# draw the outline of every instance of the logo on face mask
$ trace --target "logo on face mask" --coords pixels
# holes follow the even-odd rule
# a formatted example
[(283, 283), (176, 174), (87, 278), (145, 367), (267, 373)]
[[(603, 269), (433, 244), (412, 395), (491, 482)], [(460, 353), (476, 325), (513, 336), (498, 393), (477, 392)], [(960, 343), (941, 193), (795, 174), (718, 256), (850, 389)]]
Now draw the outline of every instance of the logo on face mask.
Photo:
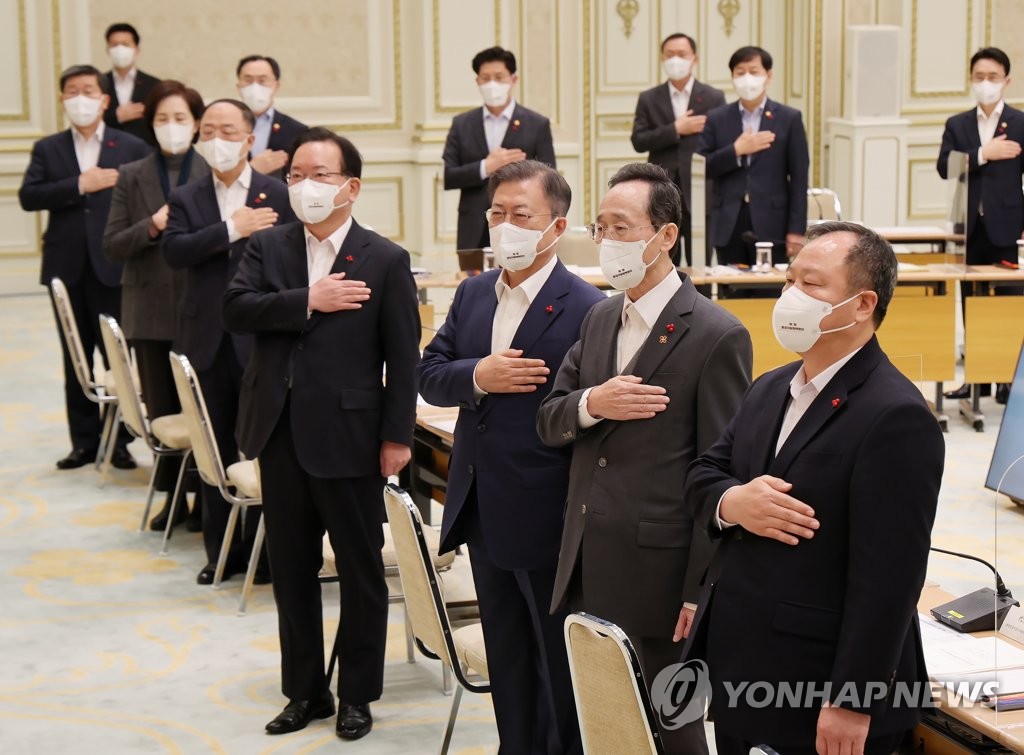
[(537, 250), (537, 246), (543, 236), (557, 221), (557, 217), (542, 231), (525, 229), (508, 222), (504, 222), (490, 229), (490, 243), (494, 253), (496, 264), (509, 271), (521, 271), (531, 266), (539, 255), (544, 253), (553, 246), (557, 238), (542, 250)]
[(327, 219), (334, 211), (351, 203), (350, 199), (340, 205), (334, 205), (334, 201), (339, 191), (349, 184), (351, 177), (342, 184), (338, 185), (319, 182), (307, 178), (288, 187), (290, 205), (300, 221), (308, 225), (320, 223)]
[(655, 263), (661, 255), (661, 251), (650, 263), (643, 262), (643, 255), (649, 245), (663, 229), (659, 229), (648, 241), (639, 240), (627, 242), (603, 239), (600, 245), (599, 256), (602, 273), (615, 290), (627, 290), (636, 286), (643, 280), (647, 269)]
[(789, 286), (775, 303), (772, 318), (773, 332), (780, 345), (787, 350), (800, 354), (807, 352), (812, 348), (822, 335), (841, 331), (852, 327), (856, 324), (855, 320), (844, 326), (821, 331), (820, 324), (824, 318), (840, 307), (854, 300), (864, 292), (862, 291), (835, 305), (815, 298), (795, 286)]

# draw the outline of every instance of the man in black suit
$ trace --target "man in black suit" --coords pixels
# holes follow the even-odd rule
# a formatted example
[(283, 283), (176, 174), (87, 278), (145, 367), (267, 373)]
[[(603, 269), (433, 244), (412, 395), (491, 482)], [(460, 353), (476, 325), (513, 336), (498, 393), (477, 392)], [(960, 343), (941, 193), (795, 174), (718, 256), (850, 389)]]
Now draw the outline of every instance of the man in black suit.
[[(898, 264), (889, 243), (870, 230), (852, 223), (829, 222), (811, 228), (808, 244), (790, 264), (786, 287), (772, 315), (776, 338), (803, 359), (767, 373), (754, 383), (722, 437), (689, 467), (683, 496), (711, 536), (722, 543), (708, 571), (685, 658), (706, 660), (710, 675), (717, 746), (720, 755), (745, 755), (752, 744), (767, 742), (786, 755), (847, 752), (888, 755), (919, 719), (919, 708), (929, 700), (916, 605), (923, 585), (944, 460), (943, 434), (918, 389), (888, 361), (875, 336), (894, 292)], [(783, 684), (806, 691), (785, 697)]]
[(707, 158), (707, 172), (713, 183), (710, 233), (720, 264), (755, 264), (754, 240), (773, 242), (772, 263), (783, 263), (801, 248), (806, 227), (808, 170), (809, 158), (806, 135), (800, 111), (767, 98), (766, 89), (772, 78), (772, 58), (768, 52), (758, 47), (742, 47), (732, 55), (729, 64), (739, 102), (720, 107), (709, 113), (700, 141), (699, 152)]
[(516, 59), (513, 53), (500, 47), (492, 47), (482, 51), (473, 58), (472, 65), (484, 104), (481, 109), (474, 109), (458, 115), (453, 119), (443, 152), (444, 170), (444, 189), (461, 189), (457, 233), (457, 249), (483, 248), (489, 244), (489, 233), (484, 214), (491, 203), (486, 189), (488, 177), (501, 167), (515, 161), (533, 159), (555, 167), (555, 157), (549, 119), (516, 103), (512, 91), (518, 80)]
[(605, 295), (564, 268), (557, 258), (557, 243), (565, 228), (572, 190), (556, 170), (536, 161), (519, 161), (500, 168), (489, 178), (491, 245), (502, 268), (466, 280), (459, 287), (445, 323), (425, 350), (419, 370), (422, 396), (433, 405), (460, 406), (442, 525), (442, 551), (468, 543), (483, 625), (492, 698), (502, 752), (579, 752), (581, 746), (563, 634), (564, 610), (549, 615), (568, 482), (571, 447), (548, 448), (537, 437), (534, 418), (552, 383), (547, 376), (578, 339), (584, 315)]
[(261, 55), (250, 55), (241, 59), (236, 67), (237, 87), (240, 97), (252, 111), (256, 119), (254, 130), (254, 141), (251, 153), (251, 164), (254, 170), (284, 180), (284, 169), (288, 161), (288, 154), (296, 137), (307, 129), (306, 125), (275, 109), (274, 100), (280, 86), (281, 67), (274, 58)]
[[(101, 314), (120, 315), (122, 265), (109, 262), (103, 253), (102, 240), (114, 186), (118, 176), (118, 166), (145, 157), (149, 150), (144, 141), (105, 125), (102, 117), (110, 98), (103, 92), (100, 72), (92, 66), (78, 64), (65, 70), (60, 77), (61, 99), (71, 128), (36, 142), (19, 193), (20, 204), (25, 211), (49, 211), (48, 224), (43, 239), (43, 257), (40, 283), (48, 286), (53, 278), (60, 277), (67, 287), (86, 355), (91, 358), (95, 348), (104, 349), (97, 318)], [(65, 377), (65, 400), (72, 446), (71, 454), (57, 462), (58, 469), (77, 468), (95, 460), (101, 429), (98, 407), (85, 396), (77, 380), (70, 356), (61, 338)], [(136, 467), (126, 447), (130, 437), (122, 427), (112, 458), (113, 466), (128, 469)]]
[(139, 50), (140, 37), (136, 29), (129, 23), (116, 23), (109, 26), (105, 35), (108, 53), (112, 63), (112, 69), (104, 74), (103, 84), (105, 92), (109, 95), (112, 105), (105, 111), (104, 120), (108, 126), (118, 128), (143, 140), (152, 146), (156, 146), (155, 136), (143, 117), (146, 98), (159, 79), (138, 69), (136, 63)]
[(677, 33), (668, 36), (661, 45), (662, 67), (668, 81), (641, 93), (637, 103), (631, 140), (636, 152), (649, 152), (648, 161), (662, 166), (679, 188), (683, 199), (679, 241), (672, 251), (672, 262), (680, 264), (680, 246), (685, 244), (685, 259), (688, 266), (692, 264), (691, 232), (691, 161), (699, 143), (699, 135), (704, 128), (707, 112), (725, 103), (725, 96), (720, 90), (698, 81), (693, 74), (693, 68), (698, 62), (695, 39), (685, 34)]
[[(1016, 264), (1018, 257), (1016, 242), (1024, 237), (1024, 195), (1020, 189), (1024, 170), (1024, 156), (1020, 145), (1024, 142), (1024, 113), (1006, 103), (1003, 96), (1010, 81), (1010, 61), (1006, 53), (990, 46), (977, 51), (971, 59), (971, 84), (977, 107), (951, 117), (946, 122), (937, 164), (938, 174), (947, 179), (949, 154), (954, 150), (968, 154), (967, 193), (966, 263), (970, 265), (987, 265)], [(970, 386), (966, 385), (945, 394), (947, 398), (969, 398)], [(996, 401), (1005, 403), (1010, 387), (1003, 383), (997, 388)], [(1020, 294), (1020, 287), (997, 287), (996, 294)], [(965, 296), (970, 293), (970, 284), (962, 283), (961, 290)], [(981, 389), (986, 396), (991, 386), (984, 385)]]
[(292, 157), (288, 179), (291, 204), (302, 223), (290, 223), (254, 237), (224, 297), (224, 321), (233, 332), (255, 334), (254, 356), (245, 373), (237, 438), (247, 457), (259, 459), (262, 476), (263, 508), (278, 611), (282, 657), (282, 690), (290, 703), (265, 727), (271, 735), (300, 730), (312, 719), (332, 716), (334, 703), (324, 669), (323, 617), (318, 577), (325, 528), (337, 557), (341, 596), (339, 709), (335, 732), (344, 739), (358, 739), (373, 728), (369, 704), (382, 693), (388, 600), (382, 557), (384, 509), (382, 494), (385, 478), (398, 473), (410, 460), (416, 401), (416, 369), (420, 331), (417, 296), (408, 252), (353, 221), (351, 209), (359, 194), (362, 158), (350, 141), (324, 128), (312, 128), (301, 136)]
[[(252, 143), (253, 115), (247, 106), (237, 100), (218, 100), (208, 105), (201, 119), (196, 151), (207, 161), (213, 173), (172, 191), (168, 199), (169, 213), (160, 248), (171, 268), (187, 270), (179, 307), (174, 349), (187, 355), (197, 372), (222, 458), (227, 465), (238, 459), (234, 437), (241, 377), (251, 350), (251, 338), (227, 334), (221, 318), (221, 298), (237, 267), (247, 242), (254, 233), (294, 219), (283, 183), (253, 171), (247, 159)], [(211, 584), (230, 508), (216, 487), (203, 483), (201, 488), (204, 543), (208, 562), (197, 577), (198, 584)], [(256, 516), (246, 518), (245, 536), (233, 544), (223, 578), (244, 571), (256, 524)], [(265, 570), (261, 569), (257, 579), (266, 580)]]

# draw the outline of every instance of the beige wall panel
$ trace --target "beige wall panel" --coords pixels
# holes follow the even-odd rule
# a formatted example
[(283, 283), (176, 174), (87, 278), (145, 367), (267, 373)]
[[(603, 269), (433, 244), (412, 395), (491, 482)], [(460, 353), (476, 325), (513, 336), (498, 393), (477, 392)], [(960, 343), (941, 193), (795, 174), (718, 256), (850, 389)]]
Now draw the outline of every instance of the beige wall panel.
[(18, 204), (17, 189), (0, 188), (0, 228), (4, 229), (0, 235), (0, 255), (34, 253), (39, 247), (39, 228), (35, 213), (25, 213)]
[(910, 66), (909, 89), (911, 101), (918, 98), (967, 96), (968, 62), (975, 46), (973, 39), (974, 0), (911, 0), (910, 51)]
[(1021, 68), (1024, 68), (1024, 34), (1021, 33), (1024, 28), (1024, 4), (1019, 0), (989, 0), (991, 12), (988, 42), (1006, 52), (1011, 61), (1011, 85), (1006, 96), (1011, 99), (1024, 99), (1024, 78), (1020, 74)]
[(861, 219), (867, 224), (879, 226), (889, 226), (901, 224), (898, 212), (899, 201), (895, 191), (900, 179), (886, 181), (894, 171), (894, 167), (899, 165), (899, 140), (895, 138), (877, 138), (865, 140), (863, 173), (865, 180), (861, 200), (863, 211)]
[(434, 43), (433, 66), (435, 94), (434, 109), (440, 113), (455, 113), (481, 105), (481, 99), (471, 66), (474, 55), (484, 48), (499, 43), (500, 23), (500, 5), (498, 1), (433, 0), (432, 26)]
[(561, 84), (560, 79), (564, 72), (559, 62), (562, 45), (561, 38), (560, 0), (521, 0), (519, 4), (518, 30), (518, 44), (512, 48), (517, 57), (520, 71), (519, 96), (524, 105), (545, 115), (551, 120), (553, 129), (558, 129), (562, 122)]
[(831, 184), (827, 188), (833, 189), (838, 195), (846, 218), (852, 219), (851, 212), (853, 208), (853, 179), (852, 172), (848, 167), (852, 165), (853, 155), (853, 144), (849, 138), (841, 137), (835, 137), (831, 147), (832, 152), (831, 157), (833, 166), (837, 166), (831, 173)]
[(401, 176), (368, 176), (364, 174), (359, 197), (354, 213), (360, 223), (371, 227), (378, 233), (400, 244), (406, 243), (405, 214), (405, 179)]
[(649, 2), (637, 3), (635, 16), (623, 16), (616, 10), (621, 8), (615, 0), (600, 0), (597, 4), (597, 44), (596, 67), (598, 79), (597, 90), (599, 94), (634, 93), (648, 87), (660, 77), (657, 58), (657, 47), (660, 34), (657, 13), (657, 3)]
[(4, 74), (0, 79), (0, 121), (25, 121), (29, 118), (28, 44), (26, 29), (27, 19), (26, 0), (0, 0), (0, 18), (4, 19), (4, 23), (0, 23), (0, 70), (4, 70)]
[(911, 150), (911, 156), (908, 162), (908, 217), (913, 220), (945, 221), (948, 215), (947, 185), (937, 174), (935, 163), (938, 150), (930, 156), (922, 146)]

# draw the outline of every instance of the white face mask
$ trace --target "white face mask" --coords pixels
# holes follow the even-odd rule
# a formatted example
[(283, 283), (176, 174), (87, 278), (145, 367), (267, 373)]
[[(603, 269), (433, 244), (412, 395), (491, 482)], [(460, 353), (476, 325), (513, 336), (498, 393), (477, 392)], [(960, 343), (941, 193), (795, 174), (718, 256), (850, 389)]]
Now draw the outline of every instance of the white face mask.
[(1001, 97), (1004, 84), (985, 80), (978, 82), (972, 83), (972, 92), (976, 100), (982, 105), (991, 105), (997, 103)]
[(772, 326), (776, 339), (783, 348), (801, 354), (811, 349), (822, 335), (841, 331), (855, 326), (856, 320), (844, 326), (827, 330), (820, 330), (821, 321), (838, 308), (854, 300), (864, 292), (860, 292), (835, 305), (815, 298), (793, 285), (785, 290), (775, 304), (772, 316)]
[(686, 78), (690, 75), (693, 59), (674, 56), (662, 61), (663, 70), (668, 79), (675, 81), (681, 80)]
[(194, 133), (194, 123), (178, 123), (170, 122), (154, 127), (154, 132), (160, 148), (165, 152), (174, 155), (182, 154), (190, 148)]
[(767, 76), (757, 76), (747, 73), (733, 79), (733, 86), (739, 97), (744, 100), (749, 101), (758, 99), (764, 91), (767, 80)]
[(543, 231), (522, 228), (513, 224), (505, 222), (489, 229), (491, 246), (494, 253), (495, 263), (507, 270), (515, 272), (526, 269), (532, 265), (538, 255), (544, 253), (554, 245), (555, 240), (542, 250), (537, 250), (537, 246), (545, 233), (558, 221), (556, 217)]
[(288, 187), (290, 205), (299, 220), (304, 224), (311, 225), (323, 222), (337, 209), (346, 206), (352, 202), (349, 200), (340, 205), (334, 205), (334, 200), (338, 192), (350, 183), (351, 177), (340, 185), (318, 182), (308, 178)]
[(246, 155), (241, 146), (245, 145), (245, 140), (238, 142), (230, 141), (216, 137), (210, 140), (196, 142), (195, 150), (200, 154), (212, 169), (222, 173), (226, 173), (236, 167)]
[(244, 103), (256, 114), (261, 114), (267, 110), (271, 105), (273, 100), (273, 89), (258, 83), (253, 83), (239, 89), (240, 96)]
[(121, 69), (128, 68), (133, 62), (135, 55), (135, 49), (126, 45), (121, 44), (108, 48), (108, 54), (115, 68)]
[(622, 291), (635, 287), (643, 280), (646, 270), (656, 262), (661, 255), (661, 251), (650, 263), (644, 263), (643, 255), (647, 247), (661, 231), (660, 229), (651, 239), (626, 242), (603, 239), (600, 244), (599, 259), (602, 273), (612, 287)]
[(479, 86), (479, 90), (486, 106), (493, 107), (498, 107), (506, 104), (509, 98), (509, 93), (511, 89), (511, 83), (495, 81), (489, 81)]
[(92, 125), (99, 117), (103, 98), (94, 98), (83, 95), (79, 95), (63, 101), (63, 107), (68, 118), (75, 126), (84, 127)]

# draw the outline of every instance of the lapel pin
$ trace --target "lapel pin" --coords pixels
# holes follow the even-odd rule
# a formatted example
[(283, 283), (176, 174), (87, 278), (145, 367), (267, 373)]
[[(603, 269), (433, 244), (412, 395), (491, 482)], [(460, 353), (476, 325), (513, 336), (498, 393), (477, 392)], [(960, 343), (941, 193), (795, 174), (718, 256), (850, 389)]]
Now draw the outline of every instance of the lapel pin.
[(345, 258), (346, 261), (350, 263), (354, 261), (354, 257), (351, 255), (347, 255)]
[(662, 344), (666, 344), (668, 341), (668, 337), (664, 335), (660, 335), (662, 336), (659, 336), (659, 343)]
[(833, 408), (837, 408), (840, 404), (841, 403), (839, 398), (834, 398), (831, 403)]
[(281, 127), (280, 123), (278, 122), (274, 122), (272, 126), (272, 131), (276, 132), (280, 131)]
[(553, 306), (551, 305), (547, 305), (544, 310), (549, 315), (553, 313)]
[(518, 130), (520, 126), (520, 122), (521, 123), (519, 119), (515, 119), (512, 123), (512, 127), (513, 131)]
[(116, 142), (112, 139), (107, 141), (106, 146), (109, 148), (113, 148), (116, 146)]
[(266, 198), (266, 194), (261, 192), (254, 200), (254, 204), (261, 204)]
[(675, 329), (675, 325), (672, 323), (668, 323), (666, 326), (666, 331), (669, 333), (673, 333)]
[(771, 111), (767, 110), (766, 110), (764, 114), (766, 118), (771, 119), (774, 117)]

